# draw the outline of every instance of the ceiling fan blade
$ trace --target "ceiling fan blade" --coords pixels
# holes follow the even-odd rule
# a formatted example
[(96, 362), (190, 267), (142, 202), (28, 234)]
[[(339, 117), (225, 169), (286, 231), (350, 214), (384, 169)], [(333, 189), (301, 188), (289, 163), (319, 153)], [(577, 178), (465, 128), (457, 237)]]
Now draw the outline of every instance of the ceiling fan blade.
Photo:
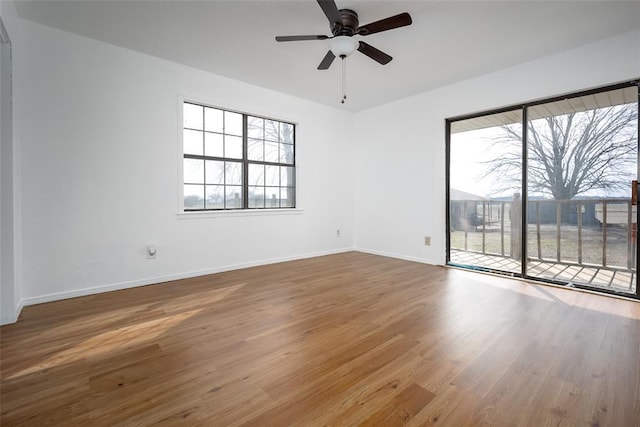
[(359, 46), (357, 50), (374, 60), (378, 62), (383, 65), (389, 63), (393, 58), (385, 53), (364, 42), (360, 41)]
[(329, 38), (329, 36), (323, 35), (293, 35), (291, 36), (277, 36), (276, 35), (275, 40), (279, 42), (297, 41), (314, 40), (325, 40)]
[(359, 27), (357, 31), (357, 34), (364, 36), (405, 26), (412, 24), (412, 19), (410, 15), (406, 12), (387, 18)]
[(329, 50), (317, 68), (319, 70), (324, 70), (328, 69), (334, 60), (335, 59), (335, 55)]
[(342, 24), (342, 19), (339, 12), (334, 0), (317, 0), (319, 5), (332, 25), (336, 23)]

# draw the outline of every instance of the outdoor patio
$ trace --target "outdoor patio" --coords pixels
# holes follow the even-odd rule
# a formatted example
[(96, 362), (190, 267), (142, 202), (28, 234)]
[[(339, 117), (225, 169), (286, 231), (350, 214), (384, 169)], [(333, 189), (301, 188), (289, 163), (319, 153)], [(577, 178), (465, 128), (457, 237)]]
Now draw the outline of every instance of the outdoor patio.
[[(611, 290), (618, 292), (635, 293), (636, 289), (636, 275), (635, 271), (611, 267), (584, 265), (575, 265), (550, 261), (542, 261), (535, 259), (528, 259), (528, 275), (544, 279), (555, 280)], [(451, 262), (458, 264), (469, 265), (516, 273), (521, 273), (521, 262), (505, 256), (483, 254), (478, 252), (451, 249)]]

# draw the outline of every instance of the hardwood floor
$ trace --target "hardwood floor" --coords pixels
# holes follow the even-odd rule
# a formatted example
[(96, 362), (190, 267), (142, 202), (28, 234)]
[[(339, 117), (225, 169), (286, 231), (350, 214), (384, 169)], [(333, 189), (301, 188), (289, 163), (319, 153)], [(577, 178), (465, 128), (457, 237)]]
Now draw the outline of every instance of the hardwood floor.
[(1, 425), (237, 425), (292, 425), (301, 426), (352, 425), (391, 426), (399, 425), (640, 426), (640, 303), (355, 252), (265, 266), (34, 306), (25, 307), (18, 323), (1, 328)]

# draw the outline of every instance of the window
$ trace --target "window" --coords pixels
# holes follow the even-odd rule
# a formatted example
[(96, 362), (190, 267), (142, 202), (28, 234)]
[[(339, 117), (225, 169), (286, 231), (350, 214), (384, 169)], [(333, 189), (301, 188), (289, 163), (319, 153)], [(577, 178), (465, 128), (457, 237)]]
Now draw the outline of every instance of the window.
[(295, 126), (290, 123), (229, 111), (184, 101), (183, 106), (183, 202), (185, 211), (248, 209), (295, 208)]

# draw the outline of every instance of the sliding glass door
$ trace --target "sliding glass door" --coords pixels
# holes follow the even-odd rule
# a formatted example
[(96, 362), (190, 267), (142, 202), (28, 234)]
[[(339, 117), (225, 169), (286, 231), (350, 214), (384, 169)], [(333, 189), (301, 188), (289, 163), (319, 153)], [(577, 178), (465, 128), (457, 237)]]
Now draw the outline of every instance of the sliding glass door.
[(638, 296), (637, 275), (637, 212), (634, 192), (637, 188), (638, 166), (638, 85), (628, 84), (603, 89), (447, 121), (447, 162), (448, 224), (447, 259), (449, 264), (501, 273), (573, 286)]
[[(520, 273), (522, 254), (521, 248), (522, 224), (521, 220), (522, 202), (521, 196), (522, 152), (522, 114), (518, 109), (454, 122), (450, 124), (449, 178), (449, 219), (450, 263), (484, 269), (498, 269), (505, 272)], [(502, 159), (499, 166), (494, 159)]]
[(632, 199), (632, 183), (637, 180), (638, 162), (638, 88), (633, 86), (538, 104), (527, 108), (527, 174), (528, 252), (527, 275), (531, 277), (634, 294), (636, 290), (636, 252), (635, 235), (637, 214)]

